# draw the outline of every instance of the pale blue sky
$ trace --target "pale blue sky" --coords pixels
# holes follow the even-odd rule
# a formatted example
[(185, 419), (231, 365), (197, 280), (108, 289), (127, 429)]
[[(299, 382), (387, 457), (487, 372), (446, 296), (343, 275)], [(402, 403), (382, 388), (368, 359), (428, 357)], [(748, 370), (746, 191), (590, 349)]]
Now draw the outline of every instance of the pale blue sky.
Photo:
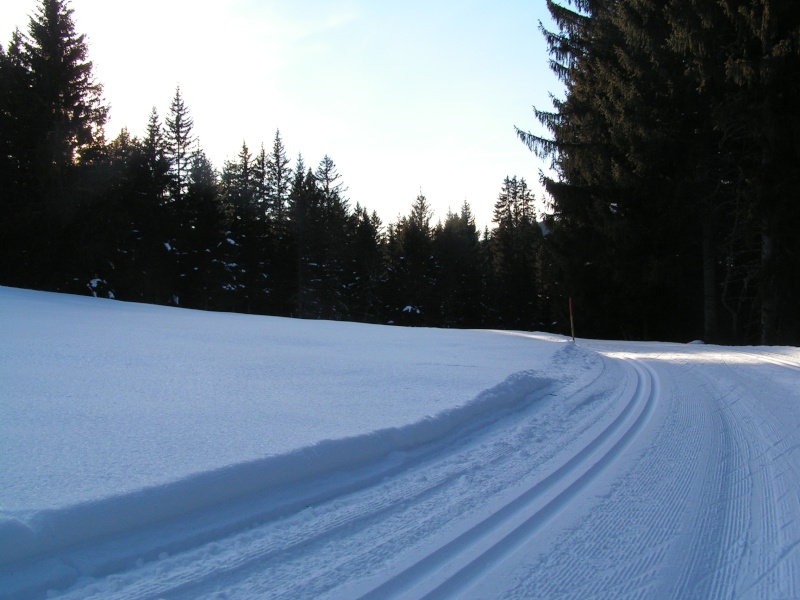
[[(370, 0), (138, 0), (134, 1), (71, 0), (77, 29), (88, 36), (90, 55), (112, 112), (106, 136), (113, 139), (123, 125), (138, 136), (144, 131), (151, 107), (155, 106), (163, 120), (178, 83), (192, 115), (201, 144), (218, 169), (237, 154), (244, 140), (254, 154), (263, 142), (268, 150), (279, 127), (292, 162), (299, 151), (313, 168), (326, 153), (336, 162), (351, 200), (377, 211), (386, 224), (407, 211), (421, 188), (433, 207), (436, 221), (468, 200), (481, 226), (490, 223), (493, 206), (505, 175), (519, 175), (538, 189), (538, 172), (543, 165), (515, 137), (513, 125), (539, 131), (531, 106), (550, 108), (548, 93), (562, 90), (548, 69), (546, 47), (536, 26), (548, 17), (544, 0), (408, 0), (397, 2)], [(24, 31), (39, 0), (4, 0), (0, 5), (0, 39), (7, 44), (15, 25)]]

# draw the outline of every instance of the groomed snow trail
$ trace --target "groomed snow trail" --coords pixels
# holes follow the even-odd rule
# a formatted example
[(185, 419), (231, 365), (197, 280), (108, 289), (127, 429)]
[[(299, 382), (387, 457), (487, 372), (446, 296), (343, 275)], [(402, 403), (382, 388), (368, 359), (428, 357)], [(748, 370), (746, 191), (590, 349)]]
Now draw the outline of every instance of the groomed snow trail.
[(331, 473), (281, 493), (246, 498), (132, 534), (20, 563), (18, 580), (49, 574), (51, 582), (70, 582), (38, 595), (56, 598), (165, 599), (226, 598), (800, 598), (800, 355), (774, 355), (765, 351), (665, 344), (582, 342), (556, 353), (545, 374), (552, 384), (531, 393), (522, 407), (441, 439), (353, 471)]
[(797, 452), (800, 448), (800, 375), (796, 362), (758, 352), (747, 353), (709, 347), (703, 349), (663, 345), (596, 343), (592, 346), (615, 357), (633, 357), (650, 365), (660, 382), (658, 405), (647, 431), (628, 454), (629, 465), (596, 492), (583, 516), (569, 527), (554, 533), (552, 542), (534, 550), (527, 548), (495, 574), (495, 580), (509, 582), (499, 591), (488, 582), (472, 592), (471, 597), (670, 598), (799, 598), (800, 594), (800, 499)]

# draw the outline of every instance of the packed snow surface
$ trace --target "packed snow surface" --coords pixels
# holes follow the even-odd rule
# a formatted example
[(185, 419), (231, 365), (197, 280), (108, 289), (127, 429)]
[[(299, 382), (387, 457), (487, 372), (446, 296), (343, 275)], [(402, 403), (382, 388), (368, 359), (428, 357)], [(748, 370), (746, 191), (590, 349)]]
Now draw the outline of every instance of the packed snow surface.
[(573, 341), (551, 335), (514, 332), (413, 329), (211, 313), (0, 288), (0, 598), (675, 598), (798, 598), (800, 587), (800, 351), (793, 348), (725, 348), (712, 345)]

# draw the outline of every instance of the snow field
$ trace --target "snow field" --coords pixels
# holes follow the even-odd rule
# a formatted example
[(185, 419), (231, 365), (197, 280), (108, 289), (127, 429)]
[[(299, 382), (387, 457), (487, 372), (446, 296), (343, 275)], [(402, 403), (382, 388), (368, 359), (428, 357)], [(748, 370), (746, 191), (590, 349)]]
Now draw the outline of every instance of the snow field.
[[(47, 557), (80, 543), (96, 542), (236, 501), (382, 462), (371, 477), (403, 461), (395, 455), (474, 427), (521, 407), (552, 381), (529, 368), (545, 362), (564, 345), (533, 346), (523, 337), (485, 332), (434, 332), (336, 323), (308, 322), (207, 313), (0, 288), (0, 323), (5, 334), (0, 351), (0, 532), (0, 564), (13, 564), (30, 557)], [(104, 552), (103, 565), (83, 566), (91, 572), (105, 570), (130, 558)], [(62, 582), (77, 575), (56, 565), (52, 577)], [(214, 533), (230, 528), (214, 524)]]
[(800, 351), (793, 348), (725, 348), (701, 345), (585, 341), (574, 344), (543, 334), (405, 329), (202, 313), (0, 288), (0, 396), (0, 556), (0, 598), (126, 599), (267, 598), (800, 598)]

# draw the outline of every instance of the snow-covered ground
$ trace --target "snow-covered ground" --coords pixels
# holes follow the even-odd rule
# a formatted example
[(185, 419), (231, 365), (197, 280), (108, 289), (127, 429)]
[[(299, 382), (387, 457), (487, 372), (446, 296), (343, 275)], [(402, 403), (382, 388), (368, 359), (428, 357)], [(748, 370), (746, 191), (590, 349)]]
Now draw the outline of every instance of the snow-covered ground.
[(657, 598), (800, 598), (800, 351), (793, 348), (732, 348), (677, 344), (571, 341), (545, 334), (395, 328), (210, 313), (0, 288), (0, 598)]

